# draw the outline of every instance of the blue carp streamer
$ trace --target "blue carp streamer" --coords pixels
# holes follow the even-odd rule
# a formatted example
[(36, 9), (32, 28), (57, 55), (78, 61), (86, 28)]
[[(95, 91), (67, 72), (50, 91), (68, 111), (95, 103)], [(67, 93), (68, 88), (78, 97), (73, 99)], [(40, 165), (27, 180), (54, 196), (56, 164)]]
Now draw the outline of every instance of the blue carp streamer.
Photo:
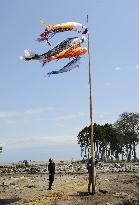
[(49, 76), (49, 77), (54, 74), (57, 74), (66, 72), (71, 70), (77, 67), (79, 67), (81, 57), (77, 57), (79, 58), (75, 58), (62, 68), (61, 69), (57, 71), (53, 71), (46, 74)]

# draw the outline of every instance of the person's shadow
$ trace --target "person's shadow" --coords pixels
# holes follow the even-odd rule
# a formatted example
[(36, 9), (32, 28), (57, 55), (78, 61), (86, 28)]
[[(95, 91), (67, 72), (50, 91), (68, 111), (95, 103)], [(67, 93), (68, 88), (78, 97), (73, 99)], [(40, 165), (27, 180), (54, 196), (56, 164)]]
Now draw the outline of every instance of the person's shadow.
[(91, 195), (87, 192), (83, 192), (79, 191), (80, 192), (77, 192), (79, 196), (84, 197), (82, 196), (87, 196)]
[(78, 191), (77, 194), (73, 194), (69, 196), (83, 197), (91, 195), (87, 192), (84, 192)]
[(0, 199), (0, 205), (10, 205), (10, 204), (18, 201), (22, 198), (9, 198), (7, 199)]

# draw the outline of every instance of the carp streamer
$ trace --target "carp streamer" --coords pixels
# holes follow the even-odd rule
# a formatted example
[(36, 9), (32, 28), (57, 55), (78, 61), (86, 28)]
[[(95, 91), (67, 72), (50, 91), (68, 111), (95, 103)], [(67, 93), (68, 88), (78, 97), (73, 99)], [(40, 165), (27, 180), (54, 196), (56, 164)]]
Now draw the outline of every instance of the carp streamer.
[(63, 32), (66, 31), (76, 31), (81, 34), (86, 35), (88, 31), (87, 27), (86, 27), (79, 23), (75, 22), (70, 22), (58, 24), (53, 25), (47, 24), (44, 20), (40, 20), (41, 23), (45, 26), (45, 30), (44, 32), (39, 35), (41, 36), (37, 39), (40, 43), (41, 41), (45, 41), (50, 45), (52, 44), (49, 42), (49, 38), (50, 39), (57, 33)]
[(48, 63), (54, 60), (57, 61), (61, 59), (67, 58), (72, 59), (69, 63), (67, 63), (64, 67), (57, 71), (48, 72), (48, 76), (52, 75), (53, 74), (57, 74), (69, 71), (73, 69), (74, 68), (79, 67), (79, 63), (82, 55), (85, 55), (87, 52), (87, 48), (80, 46), (87, 40), (86, 35), (88, 32), (88, 28), (79, 23), (75, 22), (70, 22), (58, 24), (53, 24), (55, 25), (48, 24), (43, 20), (39, 21), (45, 26), (45, 30), (44, 32), (40, 34), (40, 38), (38, 38), (38, 41), (45, 41), (50, 45), (51, 45), (49, 41), (56, 33), (60, 33), (66, 31), (76, 31), (77, 33), (81, 33), (81, 37), (70, 37), (60, 42), (55, 46), (44, 53), (40, 54), (34, 53), (29, 49), (24, 50), (24, 55), (19, 58), (25, 61), (36, 60), (37, 60), (41, 62), (43, 67), (46, 63)]
[(52, 74), (57, 74), (69, 71), (77, 67), (79, 67), (80, 59), (82, 58), (79, 57), (77, 58), (75, 58), (70, 62), (62, 68), (61, 69), (57, 71), (53, 71), (46, 74), (50, 77)]
[(21, 58), (21, 59), (26, 61), (33, 60), (38, 60), (42, 62), (42, 65), (44, 65), (48, 62), (49, 62), (54, 59), (67, 58), (77, 57), (81, 55), (86, 53), (87, 50), (88, 49), (79, 47), (81, 48), (76, 49), (76, 51), (72, 53), (73, 50), (75, 50), (75, 48), (81, 45), (86, 39), (84, 36), (80, 38), (78, 37), (68, 38), (61, 42), (56, 45), (56, 46), (45, 53), (41, 54), (42, 55), (32, 53), (32, 51), (30, 50), (25, 50), (24, 52), (24, 56), (19, 57)]

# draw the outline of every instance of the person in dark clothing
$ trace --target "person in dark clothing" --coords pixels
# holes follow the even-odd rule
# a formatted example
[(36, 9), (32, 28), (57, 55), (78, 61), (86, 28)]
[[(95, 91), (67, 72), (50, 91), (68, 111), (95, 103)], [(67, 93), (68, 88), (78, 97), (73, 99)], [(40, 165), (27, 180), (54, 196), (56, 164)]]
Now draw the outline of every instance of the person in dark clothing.
[(93, 163), (92, 165), (92, 161), (91, 157), (88, 161), (87, 165), (88, 175), (89, 175), (88, 178), (88, 191), (90, 194), (90, 187), (92, 184), (92, 171)]
[(52, 189), (52, 185), (54, 181), (55, 168), (55, 164), (51, 158), (50, 157), (48, 166), (49, 176), (49, 188), (47, 189), (51, 190)]

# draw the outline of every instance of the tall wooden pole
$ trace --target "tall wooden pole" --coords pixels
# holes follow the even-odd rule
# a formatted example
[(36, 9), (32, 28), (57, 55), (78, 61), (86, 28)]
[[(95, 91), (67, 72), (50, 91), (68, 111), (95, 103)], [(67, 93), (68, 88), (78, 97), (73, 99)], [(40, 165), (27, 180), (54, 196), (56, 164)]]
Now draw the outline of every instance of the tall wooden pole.
[[(91, 147), (91, 151), (92, 167), (92, 192), (93, 196), (95, 194), (96, 182), (96, 176), (95, 161), (95, 157), (94, 142), (93, 127), (92, 109), (92, 86), (91, 82), (92, 84), (91, 73), (91, 68), (90, 53), (90, 35), (88, 30), (88, 57), (89, 73), (89, 80), (90, 96), (90, 118), (91, 126), (90, 133), (91, 137), (90, 139)], [(87, 24), (88, 22), (88, 14), (87, 16)]]

